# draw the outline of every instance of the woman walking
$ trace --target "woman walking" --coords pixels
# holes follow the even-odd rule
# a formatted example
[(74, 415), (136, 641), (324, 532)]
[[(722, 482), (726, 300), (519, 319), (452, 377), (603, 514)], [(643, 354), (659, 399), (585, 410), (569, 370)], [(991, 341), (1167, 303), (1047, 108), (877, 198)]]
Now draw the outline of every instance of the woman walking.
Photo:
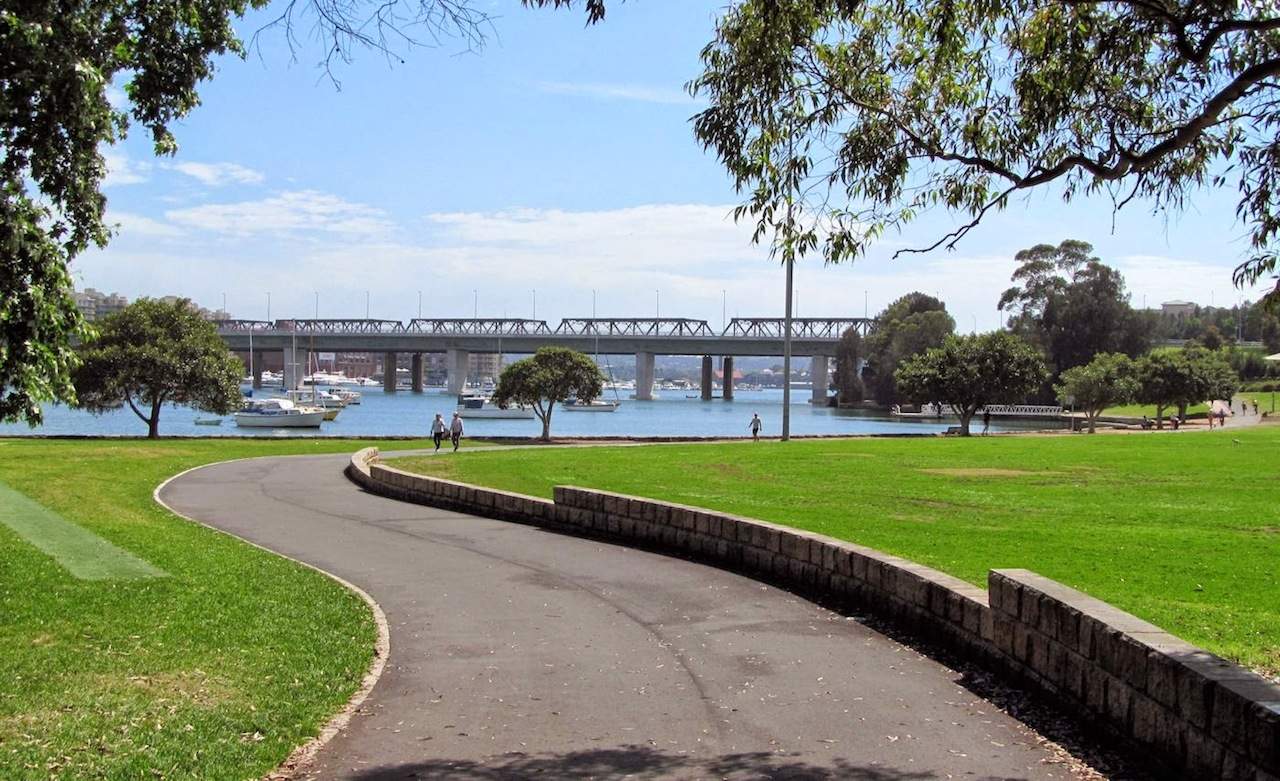
[(447, 428), (440, 412), (436, 414), (431, 426), (431, 433), (435, 448), (435, 452), (438, 453)]
[(462, 417), (455, 411), (450, 426), (450, 434), (454, 453), (458, 450), (461, 438), (464, 432)]

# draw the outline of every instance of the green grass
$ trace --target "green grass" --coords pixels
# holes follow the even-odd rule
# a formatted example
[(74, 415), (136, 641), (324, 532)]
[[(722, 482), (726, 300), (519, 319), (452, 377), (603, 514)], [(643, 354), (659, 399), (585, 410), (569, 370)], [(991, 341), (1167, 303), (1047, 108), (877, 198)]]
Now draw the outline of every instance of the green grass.
[[(1153, 419), (1157, 416), (1155, 405), (1132, 404), (1106, 408), (1101, 415), (1109, 417), (1129, 417), (1140, 418), (1145, 415)], [(1208, 405), (1204, 403), (1189, 405), (1187, 412), (1188, 416), (1203, 415), (1208, 412)], [(1177, 413), (1177, 409), (1173, 407), (1168, 407), (1163, 410), (1164, 417)]]
[[(24, 535), (0, 522), (0, 779), (90, 778), (95, 779), (174, 778), (243, 779), (261, 776), (319, 728), (350, 697), (370, 664), (376, 628), (364, 602), (325, 576), (177, 517), (153, 502), (152, 491), (163, 479), (190, 467), (223, 459), (299, 453), (350, 452), (368, 443), (350, 441), (73, 441), (0, 439), (1, 512), (26, 529)], [(130, 578), (126, 571), (98, 572), (107, 579), (85, 580), (59, 562), (63, 553), (77, 561), (99, 544), (164, 573), (164, 577)], [(25, 539), (33, 534), (54, 546), (47, 553)]]
[(1216, 433), (993, 437), (983, 438), (869, 439), (633, 447), (541, 448), (469, 453), (459, 458), (397, 460), (396, 465), (456, 479), (547, 497), (556, 483), (599, 488), (711, 508), (819, 532), (912, 559), (984, 586), (989, 568), (1028, 568), (1116, 605), (1221, 655), (1276, 673), (1280, 665), (1280, 426), (1258, 426)]

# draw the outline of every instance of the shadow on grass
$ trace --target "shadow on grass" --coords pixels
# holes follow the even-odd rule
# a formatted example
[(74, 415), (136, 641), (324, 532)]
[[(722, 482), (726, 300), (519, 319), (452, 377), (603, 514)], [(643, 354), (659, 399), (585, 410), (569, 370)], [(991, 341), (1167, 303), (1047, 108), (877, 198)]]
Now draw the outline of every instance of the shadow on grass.
[(618, 778), (639, 779), (677, 778), (710, 778), (743, 781), (747, 779), (770, 779), (774, 781), (803, 781), (823, 779), (837, 779), (852, 781), (923, 781), (937, 777), (931, 772), (913, 772), (854, 764), (840, 758), (825, 766), (814, 765), (789, 756), (763, 752), (741, 753), (707, 757), (697, 757), (667, 753), (647, 746), (623, 746), (616, 748), (578, 751), (559, 754), (509, 754), (486, 761), (436, 759), (388, 766), (362, 772), (352, 777), (357, 781), (402, 781), (406, 779), (449, 779), (459, 781), (517, 781), (525, 779), (553, 779), (571, 781)]

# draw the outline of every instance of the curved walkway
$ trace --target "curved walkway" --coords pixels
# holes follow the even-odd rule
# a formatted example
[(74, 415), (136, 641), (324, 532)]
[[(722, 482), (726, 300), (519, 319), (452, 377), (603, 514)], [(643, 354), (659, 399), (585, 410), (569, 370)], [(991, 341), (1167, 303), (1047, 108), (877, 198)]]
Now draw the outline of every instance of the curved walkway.
[(391, 633), (391, 653), (383, 676), (346, 729), (320, 751), (304, 777), (362, 779), (802, 778), (898, 780), (944, 778), (1072, 778), (1070, 767), (1034, 733), (958, 683), (956, 673), (858, 623), (757, 581), (691, 562), (521, 526), (393, 501), (362, 492), (342, 476), (346, 455), (263, 459), (226, 463), (195, 470), (167, 484), (161, 498), (177, 511), (345, 578), (367, 591), (385, 609)]

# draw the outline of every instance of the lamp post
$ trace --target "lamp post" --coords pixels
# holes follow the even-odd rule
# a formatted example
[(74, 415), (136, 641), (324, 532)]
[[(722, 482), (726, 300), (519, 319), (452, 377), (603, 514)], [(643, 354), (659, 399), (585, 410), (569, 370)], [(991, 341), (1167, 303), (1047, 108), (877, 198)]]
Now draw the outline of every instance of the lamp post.
[(422, 292), (420, 289), (418, 292), (418, 304), (417, 315), (420, 320), (422, 317)]
[(473, 319), (478, 319), (478, 289), (473, 289)]
[(370, 319), (370, 291), (366, 289), (366, 314), (365, 318), (366, 320)]
[(532, 319), (536, 320), (536, 289), (531, 289), (532, 301)]
[(266, 319), (269, 324), (271, 321), (271, 293), (267, 291), (266, 296)]
[(790, 383), (792, 348), (793, 286), (793, 275), (794, 259), (788, 252), (784, 261), (786, 273), (785, 288), (786, 301), (784, 317), (784, 356), (783, 372), (784, 376), (782, 422), (780, 439), (784, 442), (789, 441), (790, 431)]
[(317, 290), (314, 293), (315, 304), (314, 302), (314, 316), (317, 321), (319, 318), (319, 294)]

